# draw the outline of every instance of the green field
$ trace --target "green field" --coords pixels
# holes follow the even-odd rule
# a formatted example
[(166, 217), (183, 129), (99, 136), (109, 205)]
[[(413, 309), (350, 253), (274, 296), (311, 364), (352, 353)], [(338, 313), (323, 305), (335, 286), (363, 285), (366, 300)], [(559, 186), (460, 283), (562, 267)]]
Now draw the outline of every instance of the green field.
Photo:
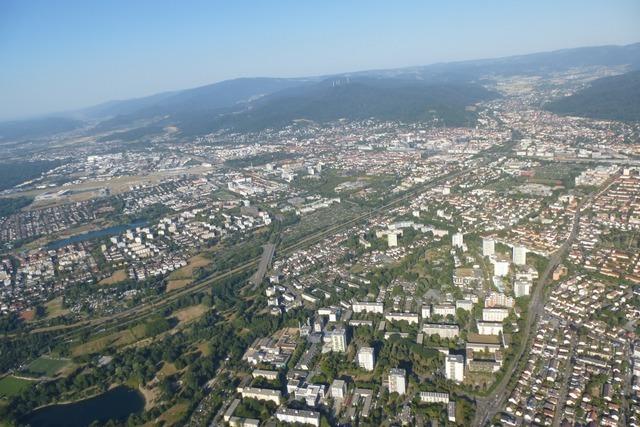
[(58, 359), (42, 356), (29, 364), (24, 370), (25, 374), (28, 374), (36, 376), (43, 376), (52, 377), (63, 368), (69, 364), (69, 361), (66, 359)]
[(0, 398), (7, 397), (11, 397), (19, 395), (22, 391), (30, 387), (32, 382), (27, 380), (16, 378), (12, 376), (10, 376), (0, 379)]

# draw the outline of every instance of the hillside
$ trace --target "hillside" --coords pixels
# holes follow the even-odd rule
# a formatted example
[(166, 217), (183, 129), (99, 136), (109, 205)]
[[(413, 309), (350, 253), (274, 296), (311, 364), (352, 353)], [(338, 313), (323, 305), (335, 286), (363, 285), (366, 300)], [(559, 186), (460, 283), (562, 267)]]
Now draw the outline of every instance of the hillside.
[(570, 96), (552, 102), (545, 105), (546, 109), (557, 114), (586, 117), (596, 119), (628, 121), (640, 121), (640, 71), (634, 71), (622, 75), (597, 79), (588, 87)]
[[(640, 69), (640, 43), (624, 46), (597, 46), (499, 58), (445, 63), (386, 70), (375, 70), (326, 76), (298, 78), (239, 78), (185, 90), (173, 91), (135, 99), (114, 101), (50, 118), (0, 124), (0, 140), (14, 140), (51, 135), (91, 124), (94, 133), (117, 132), (103, 138), (134, 140), (145, 134), (161, 134), (166, 126), (177, 125), (183, 135), (197, 135), (223, 128), (254, 130), (285, 125), (296, 119), (305, 119), (321, 122), (343, 118), (350, 119), (374, 118), (411, 121), (437, 118), (443, 125), (458, 126), (473, 124), (475, 114), (464, 107), (495, 96), (476, 84), (484, 79), (499, 75), (544, 75), (577, 67), (604, 66), (625, 66), (632, 70)], [(625, 120), (637, 120), (638, 101), (624, 84), (603, 80), (581, 94), (550, 104), (549, 108), (562, 114), (579, 113), (601, 118), (621, 118)], [(616, 85), (622, 85), (617, 93)]]
[(39, 118), (13, 121), (0, 123), (0, 141), (5, 140), (16, 140), (32, 138), (38, 138), (52, 134), (70, 131), (78, 128), (84, 125), (82, 121), (64, 117), (46, 117), (44, 118)]
[(466, 84), (429, 84), (413, 81), (401, 81), (385, 79), (331, 79), (315, 85), (276, 93), (261, 100), (242, 113), (226, 115), (218, 119), (216, 124), (220, 126), (244, 129), (257, 129), (282, 126), (299, 119), (309, 120), (321, 123), (341, 119), (358, 120), (370, 118), (386, 120), (415, 121), (437, 119), (444, 125), (453, 126), (471, 126), (475, 120), (475, 114), (465, 108), (481, 101), (491, 99), (498, 96), (478, 85)]

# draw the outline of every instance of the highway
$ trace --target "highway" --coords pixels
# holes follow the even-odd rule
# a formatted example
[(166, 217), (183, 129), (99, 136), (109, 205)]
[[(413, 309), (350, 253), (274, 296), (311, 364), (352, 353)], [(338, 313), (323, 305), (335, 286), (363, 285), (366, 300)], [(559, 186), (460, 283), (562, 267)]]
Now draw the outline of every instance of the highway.
[(274, 254), (276, 246), (272, 243), (268, 243), (263, 246), (263, 254), (259, 263), (258, 269), (250, 279), (256, 288), (261, 283), (264, 277), (270, 264)]

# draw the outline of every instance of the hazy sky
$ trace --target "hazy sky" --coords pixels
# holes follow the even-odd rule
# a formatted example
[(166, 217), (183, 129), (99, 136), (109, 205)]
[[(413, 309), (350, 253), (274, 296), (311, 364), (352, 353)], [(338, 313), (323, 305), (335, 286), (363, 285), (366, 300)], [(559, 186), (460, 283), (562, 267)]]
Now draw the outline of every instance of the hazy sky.
[(582, 0), (438, 1), (347, 1), (278, 0), (246, 1), (81, 0), (77, 1), (54, 0), (0, 0), (0, 119), (7, 119), (83, 107), (109, 100), (142, 96), (164, 91), (192, 87), (241, 76), (299, 76), (427, 64), (435, 62), (501, 56), (572, 47), (609, 44), (626, 44), (640, 41), (640, 0)]

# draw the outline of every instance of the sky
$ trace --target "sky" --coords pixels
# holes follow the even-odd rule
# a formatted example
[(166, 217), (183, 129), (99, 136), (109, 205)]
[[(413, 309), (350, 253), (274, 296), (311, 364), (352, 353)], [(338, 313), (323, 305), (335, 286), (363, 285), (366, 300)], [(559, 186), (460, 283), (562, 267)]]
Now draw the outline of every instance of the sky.
[(204, 1), (128, 0), (0, 0), (0, 121), (71, 110), (111, 100), (133, 98), (171, 90), (185, 89), (232, 78), (259, 76), (290, 77), (429, 64), (437, 62), (497, 57), (575, 47), (640, 42), (640, 0), (512, 0), (508, 1), (446, 0), (439, 1), (317, 0), (277, 1), (216, 0)]

